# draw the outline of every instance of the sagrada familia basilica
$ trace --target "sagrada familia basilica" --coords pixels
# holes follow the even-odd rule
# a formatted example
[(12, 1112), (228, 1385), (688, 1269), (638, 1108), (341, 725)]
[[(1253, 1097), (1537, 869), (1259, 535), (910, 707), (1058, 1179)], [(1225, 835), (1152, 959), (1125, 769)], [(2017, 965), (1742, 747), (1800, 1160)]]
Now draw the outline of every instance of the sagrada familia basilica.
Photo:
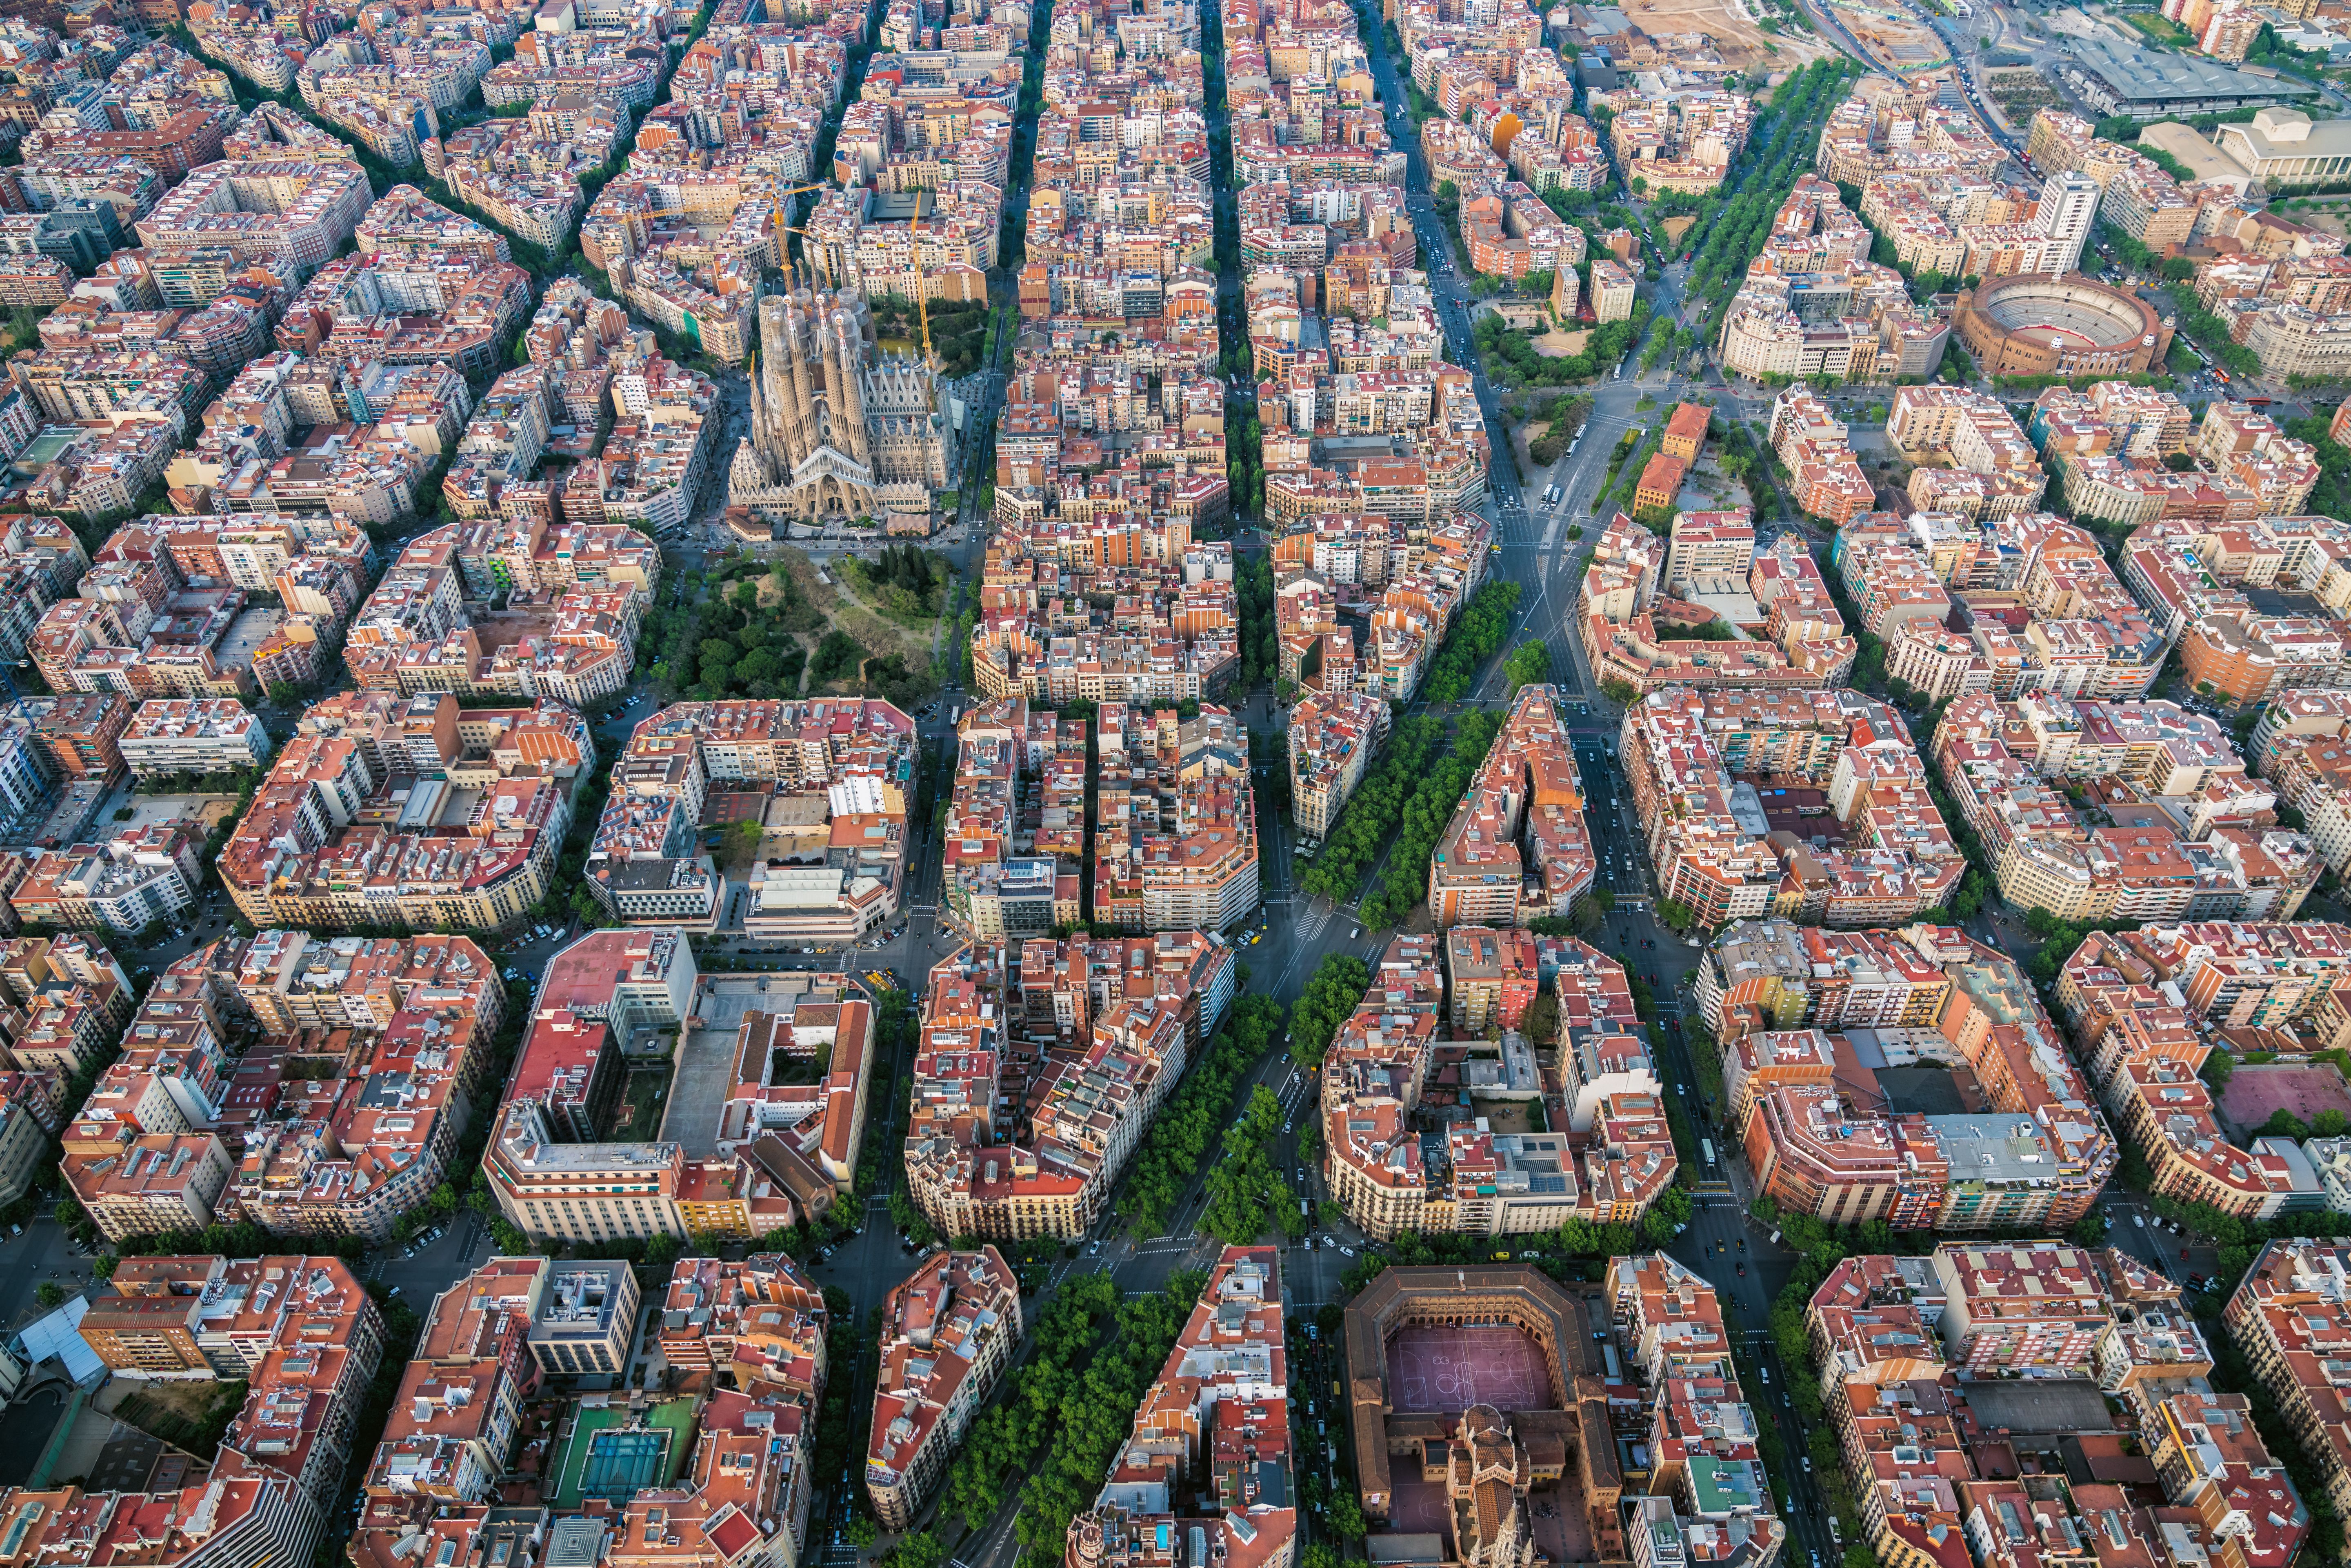
[(752, 379), (749, 430), (731, 462), (729, 499), (770, 520), (821, 521), (929, 511), (936, 493), (953, 486), (958, 465), (956, 435), (939, 407), (939, 375), (921, 356), (880, 351), (871, 308), (854, 286), (831, 291), (799, 279), (788, 293), (766, 296), (759, 303), (759, 363)]

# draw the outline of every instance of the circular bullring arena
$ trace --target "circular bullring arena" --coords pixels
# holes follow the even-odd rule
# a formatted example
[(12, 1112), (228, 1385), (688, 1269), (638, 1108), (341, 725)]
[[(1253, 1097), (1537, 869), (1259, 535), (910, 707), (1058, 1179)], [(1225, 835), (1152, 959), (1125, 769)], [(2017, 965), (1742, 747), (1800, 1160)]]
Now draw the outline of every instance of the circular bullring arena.
[(1959, 300), (1954, 329), (1983, 374), (2025, 376), (2140, 373), (2160, 366), (2168, 348), (2172, 329), (2156, 309), (2134, 295), (2090, 281), (2080, 276), (2017, 275), (1990, 279)]

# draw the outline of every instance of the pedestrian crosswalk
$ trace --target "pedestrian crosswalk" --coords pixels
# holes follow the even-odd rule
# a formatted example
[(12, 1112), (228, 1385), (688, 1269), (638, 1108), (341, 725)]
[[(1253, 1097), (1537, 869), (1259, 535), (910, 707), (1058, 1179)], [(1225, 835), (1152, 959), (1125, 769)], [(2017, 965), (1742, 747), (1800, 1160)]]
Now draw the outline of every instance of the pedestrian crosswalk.
[(1332, 911), (1318, 900), (1308, 904), (1304, 913), (1297, 918), (1297, 932), (1300, 936), (1310, 941), (1318, 938), (1330, 924)]

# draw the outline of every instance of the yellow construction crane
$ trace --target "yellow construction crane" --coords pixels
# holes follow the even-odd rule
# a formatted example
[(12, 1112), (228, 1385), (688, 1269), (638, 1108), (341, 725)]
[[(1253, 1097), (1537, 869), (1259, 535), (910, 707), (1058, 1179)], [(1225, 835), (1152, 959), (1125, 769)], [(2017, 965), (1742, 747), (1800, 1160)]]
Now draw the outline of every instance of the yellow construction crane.
[(918, 190), (913, 216), (910, 223), (910, 259), (914, 276), (914, 286), (925, 368), (935, 371), (931, 339), (927, 324), (927, 288), (919, 257), (919, 246), (924, 193)]
[[(910, 254), (915, 276), (914, 288), (925, 363), (934, 365), (935, 356), (927, 322), (927, 289), (924, 285), (918, 254), (924, 197), (927, 193), (917, 191), (914, 214), (910, 222)], [(778, 206), (772, 229), (778, 234), (810, 235), (807, 228), (784, 223), (783, 204), (797, 194), (831, 188), (828, 182), (792, 186), (778, 193)], [(643, 214), (650, 218), (688, 215), (682, 207), (648, 208)]]
[[(778, 234), (791, 233), (806, 235), (809, 230), (784, 223), (784, 204), (790, 198), (801, 193), (831, 188), (828, 183), (815, 183), (789, 187), (777, 193), (778, 204), (771, 227)], [(683, 207), (655, 207), (646, 209), (643, 214), (650, 218), (689, 215)]]

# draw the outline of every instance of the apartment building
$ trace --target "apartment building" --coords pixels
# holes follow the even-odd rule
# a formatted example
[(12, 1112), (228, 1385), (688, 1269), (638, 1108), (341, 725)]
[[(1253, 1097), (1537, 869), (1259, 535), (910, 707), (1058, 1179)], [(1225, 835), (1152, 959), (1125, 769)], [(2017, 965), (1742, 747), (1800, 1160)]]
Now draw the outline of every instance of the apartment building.
[(1558, 687), (1542, 683), (1520, 687), (1507, 722), (1432, 851), (1428, 896), (1430, 915), (1439, 932), (1460, 924), (1513, 925), (1527, 918), (1567, 914), (1597, 883), (1598, 861), (1583, 815), (1583, 787), (1564, 723)]
[(48, 1161), (51, 1140), (63, 1128), (61, 1084), (54, 1078), (13, 1071), (0, 1076), (0, 1190), (11, 1203), (28, 1190), (39, 1171)]
[[(587, 855), (590, 893), (634, 923), (706, 928), (719, 915), (726, 886), (699, 841), (712, 794), (754, 804), (777, 841), (753, 868), (754, 899), (744, 916), (750, 929), (772, 938), (849, 940), (895, 916), (903, 892), (908, 792), (904, 785), (914, 746), (914, 720), (888, 702), (869, 698), (675, 704), (638, 723), (614, 765), (611, 797)], [(789, 876), (771, 875), (772, 861), (791, 862)], [(674, 892), (668, 900), (650, 896), (655, 888)]]
[(299, 283), (329, 259), (350, 234), (371, 201), (368, 183), (356, 164), (331, 160), (304, 162), (228, 161), (205, 165), (160, 198), (135, 225), (141, 243), (151, 249), (173, 250), (211, 245), (229, 247), (241, 262), (263, 261), (286, 269), (279, 274)]
[(883, 1327), (865, 1469), (866, 1488), (878, 1518), (891, 1530), (910, 1529), (980, 1411), (1006, 1374), (1024, 1330), (1018, 1281), (993, 1245), (972, 1251), (938, 1251), (918, 1264), (914, 1273), (890, 1291), (883, 1305)]
[(2240, 522), (2299, 512), (2318, 476), (2310, 447), (2284, 437), (2273, 423), (2246, 405), (2217, 402), (2210, 407), (2192, 444), (2183, 442), (2179, 449), (2193, 460), (2179, 471), (2156, 465), (2143, 448), (2126, 456), (2116, 452), (2123, 432), (2091, 410), (2055, 401), (2051, 419), (2036, 412), (2034, 435), (2062, 471), (2068, 500), (2078, 515), (2132, 524), (2165, 523), (2169, 526), (2149, 532), (2148, 552), (2162, 551), (2161, 538), (2215, 521)]
[(1772, 452), (1790, 471), (1797, 504), (1808, 515), (1839, 525), (1875, 505), (1875, 493), (1852, 455), (1845, 428), (1808, 389), (1795, 388), (1781, 392), (1773, 403), (1769, 429)]
[(530, 1234), (589, 1243), (685, 1233), (676, 1203), (686, 1164), (683, 1146), (675, 1143), (559, 1143), (542, 1103), (526, 1099), (505, 1105), (486, 1167), (491, 1172), (493, 1192), (511, 1221)]
[(1871, 260), (1871, 232), (1844, 205), (1833, 181), (1810, 173), (1799, 177), (1725, 315), (1717, 350), (1726, 368), (1750, 378), (1776, 375), (1864, 382), (1930, 374), (1940, 362), (1949, 337), (1949, 319), (1915, 305), (1900, 272)]
[(540, 1374), (552, 1377), (625, 1377), (636, 1341), (639, 1296), (633, 1268), (626, 1262), (567, 1260), (547, 1265), (545, 1282), (539, 1289), (526, 1343)]
[[(583, 706), (610, 698), (624, 687), (633, 665), (633, 642), (651, 591), (631, 581), (555, 591), (542, 603), (510, 600), (507, 610), (479, 618), (449, 601), (448, 591), (464, 579), (456, 559), (470, 530), (455, 523), (411, 540), (353, 620), (346, 662), (358, 686), (410, 695), (447, 691), (462, 697), (497, 695)], [(592, 528), (607, 535), (622, 530), (599, 519)]]
[[(1851, 692), (1695, 691), (1667, 688), (1628, 708), (1618, 749), (1662, 896), (1686, 907), (1707, 928), (1777, 911), (1834, 924), (1884, 924), (1942, 906), (1964, 869), (1954, 842), (1926, 789), (1923, 767), (1893, 711)], [(1793, 797), (1783, 788), (1771, 797), (1790, 826), (1802, 815), (1833, 819), (1847, 827), (1839, 849), (1782, 841), (1754, 779), (1800, 777), (1810, 786)]]
[[(1283, 1374), (1283, 1313), (1278, 1249), (1227, 1247), (1150, 1389), (1092, 1508), (1077, 1513), (1069, 1524), (1066, 1554), (1072, 1561), (1136, 1568), (1155, 1552), (1155, 1540), (1184, 1527), (1197, 1543), (1214, 1537), (1228, 1563), (1250, 1568), (1290, 1568), (1297, 1558), (1295, 1465), (1284, 1412), (1290, 1386)], [(1218, 1455), (1249, 1457), (1238, 1480), (1218, 1480)], [(1516, 1513), (1497, 1524), (1525, 1531)]]
[[(1228, 930), (1256, 910), (1259, 902), (1259, 861), (1247, 737), (1232, 710), (1204, 704), (1196, 717), (1185, 720), (1174, 707), (1141, 714), (1122, 704), (1103, 703), (1096, 718), (1097, 808), (1092, 853), (1092, 906), (1097, 920), (1141, 932)], [(951, 914), (958, 902), (959, 878), (951, 877), (944, 893)], [(951, 805), (949, 834), (957, 827)]]
[(2249, 748), (2255, 770), (2273, 787), (2277, 800), (2302, 812), (2309, 838), (2327, 865), (2338, 871), (2351, 862), (2351, 797), (2344, 788), (2351, 779), (2351, 756), (2338, 744), (2351, 713), (2351, 695), (2333, 689), (2305, 689), (2285, 692), (2270, 702), (2253, 732)]
[(548, 1259), (494, 1257), (435, 1297), (361, 1486), (371, 1506), (416, 1500), (432, 1504), (462, 1506), (493, 1501), (497, 1478), (505, 1473), (521, 1428), (525, 1397), (537, 1387), (538, 1374), (527, 1347), (528, 1333), (551, 1268)]
[(1596, 321), (1602, 324), (1631, 319), (1635, 302), (1636, 278), (1632, 271), (1614, 261), (1595, 259), (1591, 265), (1590, 298)]
[[(1560, 939), (1544, 954), (1518, 934), (1458, 925), (1442, 937), (1397, 936), (1375, 967), (1371, 986), (1322, 1061), (1323, 1173), (1334, 1198), (1372, 1235), (1443, 1228), (1489, 1236), (1555, 1230), (1570, 1218), (1603, 1223), (1635, 1221), (1671, 1180), (1677, 1161), (1662, 1116), (1662, 1087), (1638, 1032), (1622, 968), (1578, 941)], [(1448, 1128), (1443, 1166), (1427, 1162), (1412, 1122), (1432, 1072), (1456, 1065), (1462, 1079), (1505, 1095), (1540, 1082), (1525, 1039), (1500, 1025), (1503, 1009), (1541, 982), (1547, 961), (1560, 1005), (1562, 1065), (1571, 1107), (1571, 1126), (1545, 1134), (1494, 1134), (1480, 1117)], [(1437, 1038), (1448, 1017), (1487, 1023), (1498, 1038), (1447, 1044)], [(1447, 962), (1462, 994), (1447, 1002)]]
[(1384, 740), (1389, 725), (1389, 709), (1384, 703), (1355, 691), (1310, 692), (1291, 706), (1287, 731), (1292, 813), (1301, 831), (1315, 838), (1327, 838)]
[[(256, 925), (294, 924), (329, 930), (357, 925), (447, 924), (473, 930), (506, 926), (545, 897), (579, 782), (596, 758), (587, 723), (575, 709), (549, 701), (511, 707), (463, 709), (446, 692), (400, 699), (383, 692), (345, 693), (308, 708), (219, 858), (220, 875), (240, 910)], [(396, 776), (405, 799), (391, 800)]]
[[(1351, 513), (1335, 508), (1353, 504), (1337, 494), (1345, 487), (1320, 484), (1268, 502), (1290, 514), (1276, 547), (1278, 644), (1286, 679), (1298, 680), (1317, 657), (1323, 663), (1322, 690), (1350, 687), (1391, 701), (1410, 700), (1458, 612), (1480, 587), (1493, 543), (1490, 529), (1480, 517), (1458, 517), (1441, 521), (1425, 550), (1391, 547), (1389, 517), (1403, 515), (1384, 504)], [(1341, 601), (1353, 601), (1358, 590), (1377, 605), (1365, 607), (1371, 622), (1361, 643), (1335, 619)], [(1412, 465), (1384, 466), (1364, 473), (1392, 480), (1400, 502), (1412, 477)], [(1424, 483), (1431, 477), (1425, 465), (1418, 469)]]
[[(225, 1007), (250, 1017), (284, 1047), (272, 1062), (282, 1075), (289, 1057), (328, 1053), (346, 1071), (281, 1098), (278, 1117), (246, 1125), (232, 1188), (237, 1215), (280, 1234), (361, 1237), (379, 1243), (444, 1179), (505, 1009), (504, 988), (487, 956), (465, 937), (327, 938), (280, 928), (192, 956), (171, 972), (180, 981), (134, 1019), (125, 1061), (143, 1071), (184, 1076), (189, 1054), (205, 1037), (189, 1035), (190, 1022)], [(210, 1115), (225, 1113), (226, 1083)]]
[[(1897, 931), (1830, 932), (1777, 918), (1730, 925), (1709, 946), (1694, 996), (1724, 1048), (1727, 1104), (1761, 1187), (1785, 1207), (1850, 1224), (1879, 1218), (1906, 1228), (1969, 1231), (2020, 1226), (2064, 1227), (2095, 1203), (2118, 1156), (2087, 1084), (2065, 1061), (2057, 1033), (2012, 962), (1949, 928), (1918, 924)], [(1917, 1071), (1889, 1077), (1855, 1053), (1855, 1030), (1893, 1067)], [(1981, 1110), (1959, 1112), (1947, 1096), (1916, 1090), (1918, 1079), (1940, 1080)]]
[[(307, 1358), (319, 1364), (307, 1373), (307, 1384), (342, 1402), (360, 1399), (376, 1369), (386, 1339), (383, 1315), (343, 1260), (330, 1256), (272, 1255), (246, 1260), (193, 1256), (125, 1258), (86, 1316), (85, 1340), (118, 1375), (248, 1380), (259, 1393), (273, 1377), (284, 1378)], [(340, 1417), (347, 1452), (350, 1411)]]
[(11, 1003), (22, 1011), (22, 1019), (7, 1046), (18, 1071), (54, 1076), (60, 1082), (83, 1071), (114, 1048), (132, 1013), (131, 981), (107, 948), (78, 933), (54, 937), (17, 937), (9, 944), (0, 975)]
[(2345, 929), (2330, 925), (2202, 922), (2094, 936), (2068, 958), (2061, 976), (2058, 993), (2074, 1038), (2076, 1056), (2087, 1066), (2116, 1125), (2138, 1145), (2154, 1175), (2151, 1190), (2250, 1218), (2272, 1218), (2297, 1202), (2309, 1179), (2274, 1146), (2241, 1147), (2222, 1131), (2199, 1071), (2223, 1029), (2287, 1029), (2325, 1015), (2344, 959)]
[(815, 1403), (820, 1400), (830, 1375), (826, 1349), (831, 1317), (821, 1291), (810, 1282), (789, 1254), (755, 1253), (738, 1260), (706, 1258), (682, 1258), (673, 1266), (656, 1331), (664, 1361), (686, 1374), (713, 1374), (743, 1391), (779, 1390)]
[[(1991, 666), (1994, 695), (2033, 690), (2073, 698), (2134, 699), (2149, 691), (2164, 660), (2165, 632), (2124, 588), (2092, 534), (2049, 513), (2030, 513), (1978, 520), (1955, 513), (1913, 512), (1907, 518), (1885, 512), (1855, 518), (1841, 529), (1829, 558), (1851, 588), (1874, 570), (1896, 573), (1896, 580), (1911, 580), (1914, 551), (1968, 617), (1967, 634)], [(1889, 549), (1902, 552), (1900, 564), (1876, 565)]]
[(61, 1172), (68, 1189), (104, 1236), (114, 1241), (131, 1235), (201, 1230), (212, 1222), (233, 1168), (229, 1154), (219, 1139), (209, 1134), (158, 1134), (111, 1139), (105, 1147), (71, 1147), (63, 1157)]
[(1660, 1252), (1610, 1259), (1601, 1289), (1609, 1328), (1593, 1332), (1625, 1354), (1639, 1376), (1627, 1392), (1653, 1458), (1646, 1496), (1634, 1500), (1633, 1526), (1648, 1540), (1634, 1544), (1633, 1560), (1656, 1560), (1658, 1548), (1711, 1548), (1712, 1561), (1764, 1565), (1778, 1561), (1786, 1545), (1787, 1525), (1774, 1512), (1757, 1444), (1758, 1420), (1739, 1380), (1719, 1297), (1709, 1282), (1676, 1260)]
[(1447, 931), (1446, 949), (1449, 1021), (1457, 1031), (1469, 1038), (1489, 1038), (1520, 1028), (1526, 1010), (1541, 988), (1535, 938), (1522, 931), (1459, 925)]
[[(1675, 636), (1652, 616), (1667, 571), (1667, 544), (1621, 513), (1615, 515), (1593, 548), (1593, 561), (1578, 590), (1578, 607), (1595, 672), (1603, 681), (1620, 680), (1644, 693), (1666, 687), (1791, 689), (1834, 685), (1847, 678), (1858, 651), (1811, 555), (1787, 540), (1753, 560), (1744, 587), (1765, 614), (1764, 639), (1727, 643)], [(1736, 514), (1685, 514), (1727, 527)]]
[(1671, 525), (1666, 567), (1666, 591), (1677, 598), (1689, 598), (1694, 591), (1706, 591), (1697, 586), (1724, 580), (1743, 584), (1754, 564), (1754, 531), (1751, 513), (1746, 508), (1714, 512), (1677, 512)]
[[(1035, 936), (998, 953), (969, 946), (934, 967), (927, 981), (904, 1157), (914, 1200), (943, 1233), (1001, 1239), (1081, 1236), (1102, 1213), (1110, 1190), (1194, 1053), (1210, 1040), (1236, 995), (1238, 958), (1220, 940), (1198, 932), (1163, 932), (1152, 936), (1062, 941)], [(1025, 1129), (999, 1118), (999, 1092), (1031, 1104)]]
[[(2214, 1542), (2210, 1556), (2239, 1568), (2291, 1559), (2311, 1528), (2310, 1511), (2252, 1427), (2243, 1396), (2213, 1395), (2202, 1379), (2211, 1362), (2174, 1282), (2114, 1248), (2090, 1253), (2046, 1240), (1971, 1251), (1946, 1248), (1929, 1259), (1865, 1255), (1844, 1260), (1815, 1293), (1806, 1313), (1808, 1335), (1823, 1367), (1822, 1391), (1869, 1547), (1889, 1563), (1932, 1563), (1947, 1541), (1985, 1550), (1987, 1562), (2017, 1563), (2066, 1540), (2097, 1538), (2109, 1549), (2156, 1558), (2202, 1539)], [(2085, 1479), (2070, 1483), (2001, 1474), (1960, 1436), (1996, 1414), (2018, 1384), (1995, 1370), (1968, 1370), (1974, 1349), (2025, 1350), (2043, 1358), (2022, 1375), (2050, 1393), (2063, 1388), (2117, 1400), (2144, 1434), (2155, 1475), (2145, 1490)], [(2103, 1318), (2087, 1365), (2096, 1383), (2079, 1375), (2079, 1333)], [(1953, 1325), (1951, 1281), (1960, 1281), (1965, 1339), (1938, 1336)], [(2246, 1521), (2224, 1537), (2216, 1526), (2231, 1516)], [(1986, 1307), (2000, 1311), (2000, 1328), (1985, 1331)]]
[(2333, 1368), (2340, 1363), (2351, 1320), (2345, 1304), (2345, 1281), (2351, 1270), (2351, 1249), (2305, 1239), (2267, 1242), (2223, 1310), (2222, 1322), (2265, 1394), (2295, 1436), (2330, 1507), (2351, 1503), (2351, 1430)]
[[(772, 984), (735, 983), (739, 995), (719, 1005), (757, 998), (743, 1012), (714, 1123), (692, 1134), (712, 1146), (689, 1161), (677, 1142), (608, 1140), (627, 1062), (669, 1059), (677, 1033), (708, 1004), (682, 928), (591, 932), (551, 959), (505, 1099), (489, 1166), (492, 1189), (510, 1222), (535, 1236), (580, 1239), (697, 1232), (757, 1238), (824, 1214), (853, 1180), (864, 1128), (874, 1037), (873, 1008), (847, 974), (811, 974)], [(798, 1063), (822, 1061), (820, 1070), (808, 1074)]]
[(157, 699), (141, 703), (130, 717), (118, 744), (121, 760), (141, 777), (174, 774), (210, 775), (266, 767), (272, 754), (272, 743), (263, 722), (241, 703), (224, 699)]
[(2037, 455), (2013, 419), (1997, 401), (1966, 389), (1944, 386), (1904, 386), (1896, 391), (1886, 431), (1890, 447), (1919, 466), (1913, 469), (1908, 494), (1921, 511), (1955, 513), (1971, 518), (2036, 511), (2047, 482)]
[[(2113, 705), (2027, 696), (2007, 705), (1982, 695), (1956, 702), (1938, 727), (1932, 748), (1947, 788), (1991, 854), (2002, 896), (2022, 907), (2043, 907), (2074, 920), (2230, 918), (2298, 908), (2323, 852), (2312, 837), (2268, 825), (2278, 793), (2248, 778), (2225, 729), (2211, 719), (2163, 701)], [(2094, 826), (2075, 815), (2059, 791), (2086, 785), (2098, 790), (2108, 823)], [(2177, 819), (2161, 808), (2169, 800), (2190, 802)]]
[(2087, 1369), (2097, 1340), (2110, 1317), (2104, 1279), (2085, 1249), (2066, 1246), (1989, 1247), (1944, 1243), (1932, 1255), (1933, 1270), (1944, 1301), (1938, 1331), (1953, 1362), (1979, 1375), (2062, 1374)]

